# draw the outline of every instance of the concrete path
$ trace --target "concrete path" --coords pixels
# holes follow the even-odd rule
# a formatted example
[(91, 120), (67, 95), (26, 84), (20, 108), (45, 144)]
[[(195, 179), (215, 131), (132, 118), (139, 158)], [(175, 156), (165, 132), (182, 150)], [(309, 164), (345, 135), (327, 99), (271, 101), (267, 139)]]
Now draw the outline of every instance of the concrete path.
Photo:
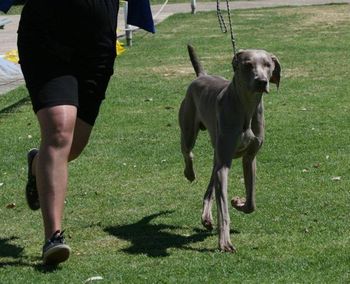
[[(245, 9), (264, 8), (284, 6), (297, 6), (318, 5), (342, 3), (346, 3), (350, 4), (350, 0), (293, 0), (257, 0), (253, 1), (230, 1), (230, 7), (233, 9)], [(190, 2), (189, 0), (188, 3), (178, 4), (169, 4), (163, 9), (162, 18), (177, 13), (185, 13), (191, 11)], [(200, 0), (197, 3), (197, 7), (196, 11), (207, 11), (216, 10), (216, 2), (200, 2)], [(160, 9), (161, 5), (154, 5), (152, 8), (153, 15)], [(226, 7), (226, 2), (223, 0), (221, 0), (221, 8), (224, 10)]]
[[(350, 4), (350, 0), (257, 0), (253, 1), (231, 1), (229, 6), (233, 9), (248, 9), (268, 7), (289, 6), (319, 5), (337, 3), (346, 3)], [(0, 55), (2, 55), (9, 51), (17, 48), (16, 44), (17, 38), (17, 31), (20, 15), (14, 15), (8, 16), (6, 15), (1, 15), (0, 19), (6, 18), (12, 21), (3, 28), (5, 29), (0, 29)], [(152, 12), (155, 17), (155, 22), (156, 24), (164, 20), (168, 17), (176, 13), (190, 13), (191, 11), (190, 0), (188, 0), (188, 3), (178, 4), (170, 4), (166, 5), (159, 15), (156, 16), (163, 5), (156, 5), (152, 6)], [(216, 2), (203, 2), (197, 1), (197, 5), (196, 12), (216, 10)], [(0, 85), (0, 95), (5, 93), (12, 89), (16, 88), (19, 85), (23, 84), (23, 80), (19, 80), (13, 84), (5, 85)], [(121, 7), (118, 19), (118, 26), (122, 29), (124, 26), (124, 12)], [(222, 0), (221, 7), (224, 11), (226, 5), (224, 0)]]

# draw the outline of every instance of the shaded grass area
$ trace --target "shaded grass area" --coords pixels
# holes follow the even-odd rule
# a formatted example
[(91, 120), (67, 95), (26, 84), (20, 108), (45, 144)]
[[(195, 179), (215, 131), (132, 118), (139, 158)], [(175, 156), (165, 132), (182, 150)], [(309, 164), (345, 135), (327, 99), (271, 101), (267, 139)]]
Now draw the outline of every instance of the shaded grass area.
[[(239, 48), (262, 48), (272, 52), (280, 59), (283, 73), (280, 90), (273, 90), (265, 98), (266, 120), (266, 141), (258, 157), (257, 196), (257, 212), (246, 216), (231, 209), (232, 230), (231, 237), (238, 250), (238, 254), (225, 254), (217, 251), (217, 234), (204, 231), (200, 224), (201, 202), (211, 171), (212, 153), (206, 132), (200, 135), (195, 150), (198, 181), (188, 185), (182, 174), (183, 164), (180, 152), (177, 113), (188, 84), (195, 76), (187, 56), (186, 45), (189, 41), (194, 45), (207, 71), (230, 78), (232, 53), (229, 36), (220, 34), (215, 13), (199, 13), (195, 15), (175, 15), (157, 27), (159, 32), (153, 36), (140, 32), (135, 34), (133, 47), (117, 59), (116, 72), (111, 81), (107, 96), (89, 146), (79, 160), (71, 162), (69, 190), (66, 205), (64, 225), (73, 253), (70, 261), (56, 269), (48, 269), (40, 265), (42, 238), (41, 218), (39, 212), (30, 212), (25, 203), (23, 192), (26, 177), (25, 160), (26, 151), (39, 143), (38, 126), (28, 101), (0, 113), (1, 152), (0, 175), (0, 207), (3, 224), (0, 239), (0, 283), (80, 283), (92, 276), (103, 276), (101, 283), (236, 283), (240, 282), (263, 283), (345, 283), (350, 281), (349, 269), (349, 170), (350, 150), (349, 137), (350, 83), (348, 78), (350, 30), (350, 11), (347, 5), (328, 6), (234, 11), (234, 25)], [(241, 162), (235, 161), (230, 175), (229, 196), (243, 195)], [(22, 87), (6, 95), (22, 97), (25, 91)], [(5, 207), (10, 203), (17, 204), (12, 210)], [(1, 110), (6, 105), (3, 98), (0, 102)]]

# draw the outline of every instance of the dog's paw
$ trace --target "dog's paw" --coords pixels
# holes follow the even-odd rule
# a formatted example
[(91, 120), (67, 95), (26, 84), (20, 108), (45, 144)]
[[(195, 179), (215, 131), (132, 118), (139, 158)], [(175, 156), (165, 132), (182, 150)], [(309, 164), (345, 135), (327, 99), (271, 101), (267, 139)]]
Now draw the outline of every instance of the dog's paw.
[(202, 220), (202, 224), (207, 230), (212, 231), (213, 229), (213, 225), (211, 220)]
[(231, 205), (237, 210), (247, 214), (251, 213), (256, 210), (255, 209), (253, 206), (247, 206), (245, 198), (235, 197), (231, 199)]
[(187, 169), (187, 167), (184, 171), (184, 174), (188, 181), (189, 180), (191, 182), (193, 182), (195, 179), (195, 174), (193, 170), (194, 169)]
[(236, 253), (237, 251), (237, 250), (231, 243), (228, 243), (224, 244), (220, 244), (220, 248), (219, 248), (221, 252), (223, 252)]

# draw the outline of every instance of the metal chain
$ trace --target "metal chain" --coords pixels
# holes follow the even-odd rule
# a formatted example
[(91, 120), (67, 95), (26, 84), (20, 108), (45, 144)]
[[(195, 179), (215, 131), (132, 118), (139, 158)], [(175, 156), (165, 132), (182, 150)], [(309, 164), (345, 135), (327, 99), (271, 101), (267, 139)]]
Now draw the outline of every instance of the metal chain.
[[(229, 4), (229, 0), (226, 0), (226, 4), (227, 8), (228, 18), (230, 30), (231, 41), (234, 55), (236, 54), (236, 40), (233, 31), (230, 8)], [(227, 27), (221, 11), (220, 6), (220, 0), (217, 0), (217, 15), (221, 31), (224, 33), (227, 33)]]
[(230, 32), (231, 39), (233, 50), (234, 56), (236, 53), (236, 43), (235, 36), (234, 36), (232, 24), (231, 19), (231, 15), (230, 11), (229, 0), (226, 0), (227, 8), (228, 18), (229, 22)]
[(227, 32), (227, 28), (223, 17), (221, 12), (219, 0), (217, 0), (217, 11), (218, 23), (219, 21), (220, 28), (223, 33), (226, 33)]

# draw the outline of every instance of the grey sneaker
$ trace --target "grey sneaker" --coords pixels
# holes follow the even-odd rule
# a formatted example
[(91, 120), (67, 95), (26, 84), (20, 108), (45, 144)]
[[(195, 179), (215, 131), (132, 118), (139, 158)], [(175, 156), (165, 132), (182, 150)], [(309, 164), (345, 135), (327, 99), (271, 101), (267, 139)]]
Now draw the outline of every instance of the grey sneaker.
[(25, 193), (26, 199), (29, 207), (33, 210), (38, 210), (40, 207), (39, 198), (36, 183), (36, 179), (34, 175), (32, 173), (32, 163), (34, 158), (37, 154), (39, 150), (34, 148), (29, 151), (27, 155), (28, 170), (27, 185), (26, 183)]
[(53, 234), (51, 238), (47, 240), (43, 247), (43, 251), (42, 256), (44, 266), (45, 265), (57, 265), (62, 262), (66, 261), (69, 258), (71, 250), (69, 246), (65, 244), (63, 235), (64, 231), (60, 232), (59, 230)]

